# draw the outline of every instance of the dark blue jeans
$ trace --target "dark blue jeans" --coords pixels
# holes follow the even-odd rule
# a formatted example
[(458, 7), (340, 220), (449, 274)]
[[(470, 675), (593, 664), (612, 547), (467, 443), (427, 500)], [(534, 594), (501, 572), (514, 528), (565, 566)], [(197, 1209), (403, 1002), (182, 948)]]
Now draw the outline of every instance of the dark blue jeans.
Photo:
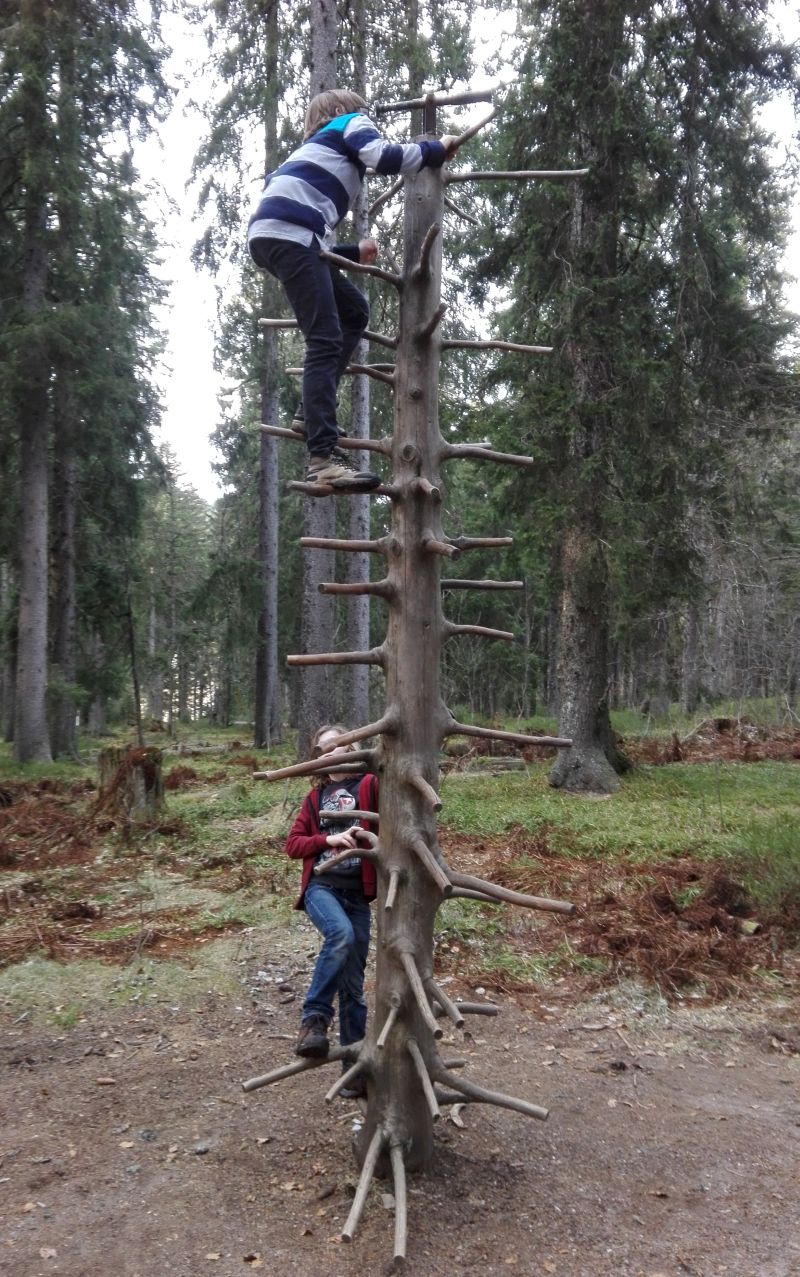
[(305, 1021), (312, 1015), (321, 1015), (328, 1024), (333, 1020), (333, 996), (338, 993), (339, 1009), (339, 1038), (342, 1046), (362, 1039), (366, 1028), (367, 1008), (363, 993), (364, 977), (370, 938), (370, 906), (361, 892), (344, 890), (313, 880), (305, 891), (303, 906), (308, 916), (325, 939), (316, 962), (310, 987), (304, 1002), (301, 1019)]
[(336, 394), (339, 381), (368, 322), (369, 304), (364, 294), (319, 256), (319, 243), (315, 240), (307, 247), (290, 241), (264, 238), (251, 241), (250, 250), (254, 262), (281, 281), (306, 343), (302, 393), (308, 450), (311, 455), (328, 456), (337, 442)]

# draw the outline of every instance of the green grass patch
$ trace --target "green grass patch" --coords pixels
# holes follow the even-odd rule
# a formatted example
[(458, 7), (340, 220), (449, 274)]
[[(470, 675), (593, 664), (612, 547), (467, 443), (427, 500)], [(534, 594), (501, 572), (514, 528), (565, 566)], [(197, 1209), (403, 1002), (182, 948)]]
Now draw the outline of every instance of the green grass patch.
[(641, 860), (690, 854), (701, 858), (730, 855), (741, 842), (742, 830), (766, 829), (765, 838), (770, 838), (773, 826), (783, 826), (786, 840), (800, 849), (800, 805), (798, 801), (798, 768), (792, 763), (723, 764), (676, 764), (661, 767), (641, 766), (622, 779), (619, 792), (605, 799), (563, 793), (547, 785), (547, 764), (530, 767), (527, 773), (507, 773), (495, 777), (463, 775), (444, 778), (442, 822), (455, 830), (480, 835), (496, 834), (517, 824), (533, 832), (546, 823), (550, 828), (549, 839), (553, 852), (588, 857), (621, 857)]

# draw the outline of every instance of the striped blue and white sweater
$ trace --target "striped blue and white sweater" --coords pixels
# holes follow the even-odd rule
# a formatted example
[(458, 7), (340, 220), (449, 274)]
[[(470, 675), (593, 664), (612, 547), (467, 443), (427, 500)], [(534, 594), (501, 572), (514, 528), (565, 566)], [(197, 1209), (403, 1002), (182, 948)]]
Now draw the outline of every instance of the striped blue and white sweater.
[(258, 238), (275, 238), (310, 245), (314, 236), (328, 248), (333, 242), (333, 231), (346, 215), (359, 192), (368, 166), (379, 174), (415, 173), (424, 167), (440, 167), (446, 158), (444, 146), (436, 140), (407, 144), (395, 144), (384, 139), (369, 118), (362, 114), (349, 114), (335, 118), (292, 153), (289, 158), (268, 176), (257, 207), (248, 225), (248, 242)]

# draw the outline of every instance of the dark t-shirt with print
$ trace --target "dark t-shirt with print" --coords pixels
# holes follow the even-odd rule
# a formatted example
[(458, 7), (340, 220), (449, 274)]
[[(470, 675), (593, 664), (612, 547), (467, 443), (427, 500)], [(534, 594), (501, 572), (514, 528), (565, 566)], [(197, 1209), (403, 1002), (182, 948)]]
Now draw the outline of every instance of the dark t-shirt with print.
[[(360, 823), (355, 819), (351, 822), (326, 820), (325, 811), (341, 812), (358, 809), (358, 795), (363, 776), (358, 776), (326, 784), (320, 792), (319, 811), (319, 822), (320, 832), (327, 834), (342, 832)], [(353, 855), (322, 876), (320, 880), (334, 886), (358, 890), (362, 887), (361, 857)], [(328, 847), (315, 859), (315, 867), (341, 853), (341, 848)]]

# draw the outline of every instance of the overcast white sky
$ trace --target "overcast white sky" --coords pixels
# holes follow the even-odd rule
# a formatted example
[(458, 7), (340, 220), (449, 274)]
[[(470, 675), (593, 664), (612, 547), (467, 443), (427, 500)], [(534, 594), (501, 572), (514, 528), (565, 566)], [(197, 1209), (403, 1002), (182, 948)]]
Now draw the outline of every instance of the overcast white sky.
[[(196, 73), (206, 48), (201, 33), (173, 15), (164, 14), (166, 41), (175, 48), (170, 69), (171, 79), (186, 81), (186, 87), (180, 88), (169, 120), (159, 130), (159, 138), (136, 151), (142, 177), (153, 185), (152, 215), (163, 223), (164, 263), (161, 274), (171, 282), (169, 303), (162, 316), (167, 335), (166, 370), (160, 377), (164, 409), (161, 440), (176, 454), (183, 484), (194, 487), (209, 502), (219, 497), (221, 489), (212, 468), (215, 454), (209, 439), (218, 422), (217, 397), (223, 385), (213, 366), (216, 303), (214, 283), (207, 274), (195, 272), (190, 261), (191, 248), (201, 229), (193, 220), (196, 196), (185, 189), (196, 147), (202, 135), (203, 123), (187, 105), (198, 89)], [(790, 139), (795, 122), (788, 104), (775, 104), (765, 117), (765, 125), (778, 136)], [(793, 40), (800, 36), (800, 13), (795, 5), (778, 0), (773, 8), (785, 36)], [(786, 265), (789, 272), (800, 275), (800, 209), (795, 209), (795, 230)], [(790, 292), (790, 301), (800, 312), (800, 282)], [(489, 81), (473, 80), (473, 88)]]

